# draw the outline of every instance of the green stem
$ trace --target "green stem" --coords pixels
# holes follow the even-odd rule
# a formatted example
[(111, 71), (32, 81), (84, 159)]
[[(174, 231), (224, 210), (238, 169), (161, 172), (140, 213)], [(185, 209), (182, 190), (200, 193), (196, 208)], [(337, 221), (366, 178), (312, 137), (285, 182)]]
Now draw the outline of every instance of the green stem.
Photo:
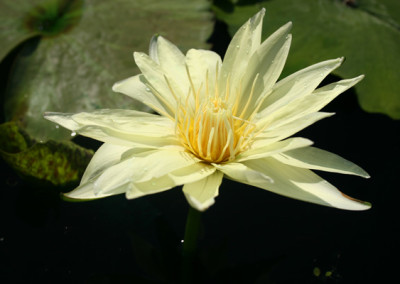
[(196, 254), (198, 236), (200, 229), (201, 212), (198, 211), (190, 206), (187, 217), (185, 232), (183, 246), (182, 262), (182, 266), (181, 277), (182, 283), (193, 283), (192, 278), (193, 280), (193, 270), (194, 262)]

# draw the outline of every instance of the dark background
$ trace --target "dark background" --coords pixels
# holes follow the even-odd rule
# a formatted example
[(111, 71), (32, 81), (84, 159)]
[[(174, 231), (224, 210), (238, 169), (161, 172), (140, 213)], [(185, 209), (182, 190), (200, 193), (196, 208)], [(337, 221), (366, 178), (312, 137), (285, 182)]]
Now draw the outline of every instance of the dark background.
[[(398, 267), (397, 254), (399, 227), (396, 215), (400, 168), (398, 161), (400, 157), (400, 122), (379, 114), (370, 114), (360, 110), (355, 93), (351, 90), (340, 96), (324, 110), (337, 113), (332, 117), (319, 122), (298, 134), (314, 141), (316, 146), (338, 154), (360, 165), (371, 175), (370, 179), (327, 173), (319, 173), (346, 194), (372, 203), (372, 210), (359, 212), (345, 211), (306, 203), (279, 196), (263, 190), (224, 180), (215, 204), (202, 215), (202, 231), (199, 247), (200, 254), (194, 271), (199, 283), (384, 283), (397, 274)], [(90, 202), (70, 203), (60, 200), (60, 189), (36, 186), (21, 179), (1, 160), (0, 183), (0, 283), (175, 283), (179, 267), (179, 256), (188, 206), (180, 188), (134, 200), (126, 200), (123, 195)], [(223, 53), (229, 37), (223, 24), (217, 23), (216, 31), (210, 40), (216, 51)], [(76, 142), (97, 148), (98, 143), (78, 137)]]

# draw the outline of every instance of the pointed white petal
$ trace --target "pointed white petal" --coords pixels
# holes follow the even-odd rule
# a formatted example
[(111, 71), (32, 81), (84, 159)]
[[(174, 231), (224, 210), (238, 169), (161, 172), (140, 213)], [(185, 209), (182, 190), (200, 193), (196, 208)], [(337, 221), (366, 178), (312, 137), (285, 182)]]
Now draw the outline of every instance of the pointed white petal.
[[(216, 77), (217, 69), (223, 64), (220, 57), (216, 52), (205, 50), (201, 50), (191, 49), (187, 52), (186, 59), (186, 63), (195, 91), (199, 90), (203, 93), (207, 93), (211, 95), (214, 95), (216, 81)], [(208, 81), (207, 85), (206, 82), (206, 77)], [(208, 88), (206, 91), (207, 86), (208, 84)]]
[[(292, 121), (282, 125), (278, 123), (273, 124), (269, 125), (259, 134), (255, 137), (255, 141), (262, 140), (267, 144), (273, 143), (281, 140), (293, 135), (294, 134), (305, 128), (322, 119), (334, 115), (334, 113), (316, 112), (317, 113), (312, 113), (304, 116), (300, 119)], [(258, 126), (261, 128), (263, 125)]]
[(100, 198), (125, 192), (126, 188), (122, 187), (118, 188), (113, 191), (106, 194), (95, 194), (94, 189), (94, 183), (105, 170), (111, 167), (120, 162), (122, 154), (131, 148), (128, 147), (115, 145), (104, 143), (95, 153), (84, 173), (79, 186), (70, 192), (63, 194), (69, 198), (78, 199), (93, 199)]
[(171, 135), (174, 135), (174, 122), (167, 118), (162, 116), (141, 112), (129, 110), (108, 109), (104, 109), (88, 113), (77, 113), (72, 116), (73, 120), (80, 125), (101, 126), (123, 133), (148, 136), (157, 137), (163, 137)]
[[(177, 103), (177, 98), (183, 97), (181, 88), (180, 87), (181, 85), (176, 84), (173, 78), (168, 76), (161, 66), (152, 60), (149, 56), (144, 53), (134, 52), (134, 58), (136, 63), (146, 80), (144, 80), (145, 85), (149, 88), (155, 97), (166, 106), (169, 115), (173, 118), (176, 109)], [(160, 50), (158, 50), (158, 57), (160, 61), (161, 59)]]
[(108, 143), (135, 147), (140, 146), (153, 148), (174, 145), (180, 145), (176, 138), (174, 130), (174, 123), (168, 118), (143, 112), (128, 110), (109, 110), (105, 109), (88, 113), (69, 114), (57, 113), (46, 113), (44, 117), (82, 135)]
[(165, 105), (163, 101), (159, 99), (151, 93), (150, 89), (146, 87), (145, 82), (144, 76), (141, 74), (123, 80), (115, 83), (112, 88), (112, 91), (122, 93), (128, 96), (141, 102), (160, 114), (167, 116), (169, 111), (167, 105)]
[(265, 14), (265, 9), (262, 10), (246, 22), (236, 33), (232, 39), (227, 49), (223, 62), (221, 70), (221, 74), (219, 82), (219, 86), (221, 91), (221, 96), (224, 96), (225, 84), (229, 75), (232, 90), (236, 88), (242, 79), (245, 72), (248, 61), (254, 52), (260, 46), (261, 38), (262, 21)]
[(96, 180), (94, 189), (95, 193), (106, 193), (111, 192), (115, 189), (127, 183), (139, 183), (149, 181), (155, 178), (159, 178), (166, 174), (178, 169), (183, 168), (198, 163), (198, 159), (192, 155), (184, 151), (170, 150), (154, 150), (136, 154), (132, 157), (127, 157), (119, 163), (109, 168), (102, 173), (100, 177)]
[(146, 195), (164, 191), (187, 183), (191, 183), (205, 178), (210, 175), (214, 173), (216, 169), (209, 165), (201, 163), (196, 163), (183, 168), (178, 169), (168, 173), (160, 177), (152, 179), (148, 181), (137, 183), (133, 183), (131, 188), (126, 192), (126, 198), (131, 199)]
[(219, 166), (218, 169), (231, 178), (240, 182), (264, 189), (281, 195), (300, 200), (336, 208), (350, 210), (365, 210), (370, 208), (370, 204), (352, 198), (345, 195), (339, 191), (332, 185), (309, 170), (286, 165), (270, 157), (262, 159), (247, 161), (242, 164), (237, 163), (233, 163)]
[(269, 184), (273, 184), (274, 180), (269, 176), (262, 173), (258, 171), (253, 170), (248, 167), (243, 163), (230, 162), (232, 163), (220, 164), (213, 164), (217, 169), (225, 174), (229, 178), (236, 181), (247, 184), (255, 186), (260, 187), (259, 184), (264, 184), (265, 186)]
[[(355, 78), (343, 80), (333, 83), (317, 89), (308, 95), (297, 97), (299, 98), (293, 100), (282, 106), (275, 112), (268, 116), (265, 116), (257, 122), (260, 126), (265, 124), (273, 128), (279, 125), (286, 124), (291, 122), (300, 121), (306, 116), (317, 111), (318, 111), (339, 95), (359, 82), (365, 76), (359, 76)], [(260, 113), (261, 118), (264, 113)]]
[(97, 179), (92, 179), (80, 185), (72, 191), (64, 194), (66, 197), (79, 200), (86, 200), (102, 198), (110, 196), (124, 193), (130, 188), (130, 184), (129, 183), (123, 184), (120, 186), (113, 189), (113, 190), (106, 193), (95, 193), (94, 187), (95, 185), (95, 180)]
[(257, 159), (273, 155), (279, 153), (287, 151), (298, 148), (302, 148), (308, 146), (310, 146), (313, 142), (307, 139), (303, 138), (296, 137), (294, 138), (290, 138), (283, 141), (276, 142), (271, 144), (268, 140), (263, 140), (261, 139), (257, 140), (252, 144), (250, 149), (238, 155), (235, 161), (238, 162), (244, 162), (242, 161)]
[(120, 161), (123, 153), (130, 149), (130, 147), (116, 145), (104, 143), (95, 153), (87, 167), (83, 175), (80, 183), (81, 185), (87, 182), (97, 176), (103, 172), (108, 168), (114, 165)]
[(183, 186), (183, 191), (188, 202), (192, 207), (200, 211), (204, 211), (215, 203), (215, 198), (218, 194), (218, 190), (223, 178), (223, 173), (216, 171), (211, 175), (205, 178), (192, 183), (188, 183)]
[(337, 59), (329, 60), (315, 64), (299, 71), (283, 79), (276, 83), (271, 93), (266, 98), (263, 103), (261, 108), (260, 117), (266, 117), (275, 112), (295, 99), (311, 94), (328, 74), (341, 65), (343, 58), (339, 58)]
[(149, 48), (149, 55), (152, 60), (158, 64), (160, 64), (159, 62), (158, 55), (158, 51), (157, 44), (159, 36), (160, 35), (155, 35), (151, 38)]
[[(242, 87), (242, 94), (244, 95), (241, 99), (241, 105), (245, 106), (252, 89), (253, 87), (253, 95), (244, 116), (245, 119), (252, 113), (259, 101), (269, 93), (281, 74), (283, 68), (288, 54), (291, 42), (291, 35), (288, 35), (292, 25), (290, 21), (289, 23), (283, 26), (265, 40), (252, 56), (249, 61), (244, 75)], [(253, 86), (253, 82), (258, 74), (259, 76)]]
[(172, 43), (161, 36), (157, 37), (157, 43), (158, 57), (159, 63), (163, 71), (167, 76), (167, 77), (172, 79), (176, 82), (179, 82), (180, 88), (185, 93), (189, 86), (189, 82), (187, 78), (185, 63), (185, 57), (183, 53), (179, 49), (179, 48)]
[(80, 127), (80, 125), (72, 119), (72, 116), (76, 114), (72, 113), (65, 113), (51, 112), (48, 112), (44, 113), (44, 118), (62, 126), (72, 131), (74, 131)]
[[(288, 34), (292, 26), (292, 22), (290, 22), (283, 26), (279, 29), (266, 40), (262, 44), (256, 52), (256, 56), (253, 55), (249, 64), (249, 65), (253, 66), (253, 64), (257, 66), (256, 70), (252, 71), (253, 74), (259, 73), (262, 79), (263, 85), (265, 90), (269, 90), (275, 83), (278, 79), (281, 73), (286, 61), (288, 54), (291, 42), (291, 36), (292, 35)], [(247, 73), (250, 71), (248, 66)]]
[(307, 148), (297, 149), (291, 150), (274, 156), (274, 158), (281, 162), (292, 166), (316, 170), (320, 170), (324, 171), (340, 173), (345, 174), (357, 175), (366, 178), (371, 177), (364, 170), (355, 164), (337, 155), (327, 151), (313, 147), (305, 147)]

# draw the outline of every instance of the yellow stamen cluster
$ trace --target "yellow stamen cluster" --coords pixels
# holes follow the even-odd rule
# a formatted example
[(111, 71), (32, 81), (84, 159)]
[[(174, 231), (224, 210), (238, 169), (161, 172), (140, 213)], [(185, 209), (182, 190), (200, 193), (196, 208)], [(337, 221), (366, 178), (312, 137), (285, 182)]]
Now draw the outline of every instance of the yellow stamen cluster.
[[(215, 83), (214, 90), (211, 92), (208, 85), (208, 71), (205, 75), (205, 88), (200, 87), (196, 89), (193, 84), (189, 71), (187, 72), (191, 86), (189, 93), (185, 101), (179, 103), (175, 118), (177, 134), (182, 143), (186, 148), (200, 159), (206, 162), (213, 163), (221, 163), (234, 160), (236, 156), (247, 148), (253, 137), (253, 131), (255, 127), (251, 121), (254, 117), (255, 111), (248, 117), (244, 117), (246, 111), (253, 92), (253, 87), (248, 97), (248, 103), (239, 110), (239, 104), (241, 88), (232, 93), (229, 89), (229, 76), (226, 84), (226, 88), (223, 95), (220, 94), (217, 83)], [(215, 82), (218, 82), (218, 71), (216, 77)], [(235, 96), (233, 100), (229, 96)]]

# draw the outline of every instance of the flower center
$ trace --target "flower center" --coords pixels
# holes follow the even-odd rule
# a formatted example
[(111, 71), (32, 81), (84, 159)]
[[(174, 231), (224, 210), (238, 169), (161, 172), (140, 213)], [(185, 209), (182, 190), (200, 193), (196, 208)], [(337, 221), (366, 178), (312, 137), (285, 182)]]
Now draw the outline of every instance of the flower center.
[[(229, 89), (221, 98), (216, 85), (214, 94), (211, 94), (207, 89), (202, 92), (202, 88), (196, 89), (192, 86), (190, 92), (184, 103), (181, 102), (178, 106), (175, 119), (177, 135), (181, 141), (182, 145), (200, 159), (206, 162), (213, 163), (220, 163), (233, 161), (238, 154), (246, 149), (251, 142), (254, 136), (252, 133), (255, 128), (254, 124), (250, 121), (243, 119), (242, 115), (238, 114), (238, 99), (229, 104)], [(208, 85), (208, 79), (206, 74), (206, 85)], [(235, 94), (238, 98), (240, 94)], [(190, 75), (188, 71), (189, 80)]]

